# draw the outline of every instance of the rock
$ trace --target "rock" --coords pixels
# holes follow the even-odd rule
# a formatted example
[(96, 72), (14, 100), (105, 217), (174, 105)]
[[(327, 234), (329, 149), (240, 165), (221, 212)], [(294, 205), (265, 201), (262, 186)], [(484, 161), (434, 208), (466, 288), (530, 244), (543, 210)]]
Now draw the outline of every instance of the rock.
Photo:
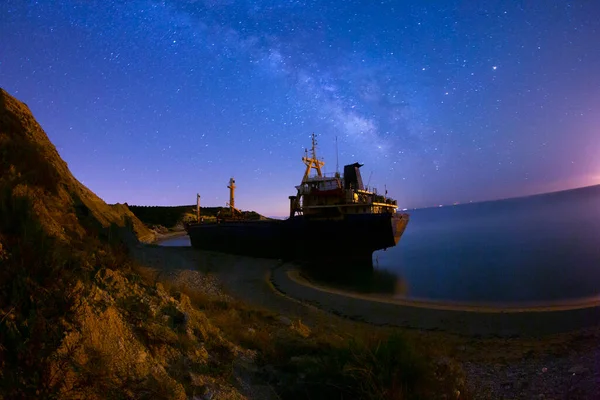
[(290, 359), (290, 363), (300, 365), (306, 365), (317, 364), (319, 363), (319, 359), (315, 357), (307, 355), (302, 355), (300, 356), (292, 356)]
[(262, 371), (261, 371), (265, 378), (267, 382), (274, 382), (278, 380), (278, 376), (276, 368), (272, 365), (269, 364), (262, 367)]
[(292, 330), (296, 331), (299, 335), (305, 338), (309, 337), (311, 333), (311, 332), (310, 328), (305, 325), (299, 320), (297, 322), (293, 322), (290, 326)]
[(290, 318), (283, 316), (279, 316), (279, 318), (278, 318), (281, 323), (287, 326), (290, 326), (292, 324), (292, 320), (291, 322)]
[(299, 370), (300, 370), (305, 374), (315, 374), (319, 373), (321, 359), (312, 356), (306, 355), (300, 356), (294, 356), (290, 358), (290, 363), (295, 366)]
[(249, 372), (253, 374), (259, 373), (261, 370), (259, 366), (258, 366), (253, 362), (249, 360), (245, 360), (241, 359), (236, 362), (237, 367), (245, 371)]
[(452, 360), (448, 358), (443, 356), (435, 360), (435, 364), (437, 372), (442, 374), (442, 375), (446, 373), (449, 369), (450, 370), (453, 364)]
[(571, 374), (576, 375), (578, 375), (583, 374), (589, 371), (588, 368), (585, 367), (581, 365), (576, 365), (572, 367), (567, 371)]
[(516, 381), (515, 380), (514, 386), (515, 390), (520, 391), (524, 390), (529, 384), (529, 381), (527, 380), (520, 379)]

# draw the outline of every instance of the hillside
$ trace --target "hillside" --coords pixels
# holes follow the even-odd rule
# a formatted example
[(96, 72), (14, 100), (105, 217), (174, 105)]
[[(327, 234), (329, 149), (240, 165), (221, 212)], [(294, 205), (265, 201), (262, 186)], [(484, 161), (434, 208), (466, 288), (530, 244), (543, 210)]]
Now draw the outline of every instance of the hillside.
[(106, 234), (109, 228), (123, 228), (129, 224), (133, 227), (137, 239), (144, 242), (153, 241), (153, 234), (133, 214), (126, 206), (120, 204), (109, 206), (91, 191), (73, 177), (66, 164), (60, 157), (55, 147), (31, 114), (29, 108), (0, 88), (0, 187), (4, 193), (16, 198), (27, 198), (31, 203), (32, 209), (37, 216), (45, 231), (50, 235), (62, 241), (81, 240), (86, 233), (98, 229)]
[(202, 312), (192, 306), (189, 297), (179, 291), (166, 289), (154, 280), (144, 278), (144, 271), (128, 257), (127, 246), (153, 239), (153, 235), (125, 205), (110, 206), (75, 179), (26, 105), (0, 90), (0, 398), (63, 398), (67, 399), (144, 398), (184, 399), (189, 395), (209, 392), (217, 385), (221, 393), (230, 393), (235, 399), (236, 389), (222, 379), (226, 372), (220, 366), (245, 353), (223, 338)]

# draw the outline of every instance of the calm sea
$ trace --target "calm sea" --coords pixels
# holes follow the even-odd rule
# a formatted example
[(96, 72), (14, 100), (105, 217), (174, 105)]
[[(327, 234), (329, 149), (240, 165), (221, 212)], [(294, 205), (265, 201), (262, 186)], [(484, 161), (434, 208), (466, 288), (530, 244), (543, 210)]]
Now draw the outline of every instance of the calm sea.
[(389, 271), (396, 275), (406, 296), (420, 298), (485, 302), (524, 301), (548, 301), (591, 296), (600, 293), (600, 185), (586, 188), (515, 199), (418, 210), (411, 212), (411, 220), (397, 247), (375, 253), (375, 262), (379, 269)]
[[(600, 185), (586, 188), (516, 199), (425, 209), (410, 211), (411, 218), (405, 233), (396, 247), (374, 253), (374, 273), (361, 273), (311, 278), (324, 280), (324, 283), (362, 292), (385, 293), (390, 296), (426, 299), (480, 302), (552, 301), (585, 297), (600, 294)], [(164, 244), (170, 245), (190, 245), (186, 236)]]

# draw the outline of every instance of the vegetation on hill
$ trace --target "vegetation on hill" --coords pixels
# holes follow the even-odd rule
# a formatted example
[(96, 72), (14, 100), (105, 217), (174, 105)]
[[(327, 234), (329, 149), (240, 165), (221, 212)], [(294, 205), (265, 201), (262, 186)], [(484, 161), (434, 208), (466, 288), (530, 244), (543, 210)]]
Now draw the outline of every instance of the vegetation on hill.
[(151, 241), (154, 234), (124, 205), (109, 206), (75, 179), (26, 106), (0, 89), (0, 398), (124, 399), (253, 398), (439, 398), (439, 393), (454, 394), (456, 372), (430, 368), (429, 358), (418, 354), (399, 336), (352, 337), (327, 331), (312, 330), (299, 321), (282, 321), (269, 314), (218, 296), (207, 295), (194, 288), (170, 285), (168, 281), (162, 281), (132, 260), (128, 249), (139, 248), (139, 241)]
[[(163, 226), (168, 228), (172, 228), (180, 224), (188, 222), (195, 222), (197, 218), (196, 209), (196, 205), (182, 206), (142, 206), (128, 205), (131, 212), (144, 223), (150, 226), (155, 225)], [(201, 207), (201, 214), (205, 222), (214, 222), (219, 212), (224, 213), (229, 212), (229, 209), (224, 207)], [(244, 219), (251, 220), (267, 219), (254, 211), (243, 211)]]

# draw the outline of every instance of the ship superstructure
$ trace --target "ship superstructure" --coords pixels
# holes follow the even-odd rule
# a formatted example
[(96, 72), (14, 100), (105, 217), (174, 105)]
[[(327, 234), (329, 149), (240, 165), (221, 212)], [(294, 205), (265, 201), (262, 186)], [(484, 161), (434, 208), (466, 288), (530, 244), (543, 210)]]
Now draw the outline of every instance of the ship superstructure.
[[(301, 216), (312, 218), (342, 219), (346, 214), (379, 214), (383, 213), (392, 214), (397, 212), (397, 201), (387, 197), (387, 193), (379, 195), (376, 189), (370, 190), (364, 186), (360, 171), (362, 164), (356, 163), (345, 166), (343, 177), (337, 172), (329, 176), (323, 174), (322, 169), (324, 162), (316, 157), (316, 138), (313, 133), (311, 151), (305, 150), (305, 155), (302, 159), (306, 167), (305, 172), (300, 185), (296, 186), (297, 194), (289, 197), (290, 201), (290, 217)], [(312, 176), (311, 170), (315, 172)]]

